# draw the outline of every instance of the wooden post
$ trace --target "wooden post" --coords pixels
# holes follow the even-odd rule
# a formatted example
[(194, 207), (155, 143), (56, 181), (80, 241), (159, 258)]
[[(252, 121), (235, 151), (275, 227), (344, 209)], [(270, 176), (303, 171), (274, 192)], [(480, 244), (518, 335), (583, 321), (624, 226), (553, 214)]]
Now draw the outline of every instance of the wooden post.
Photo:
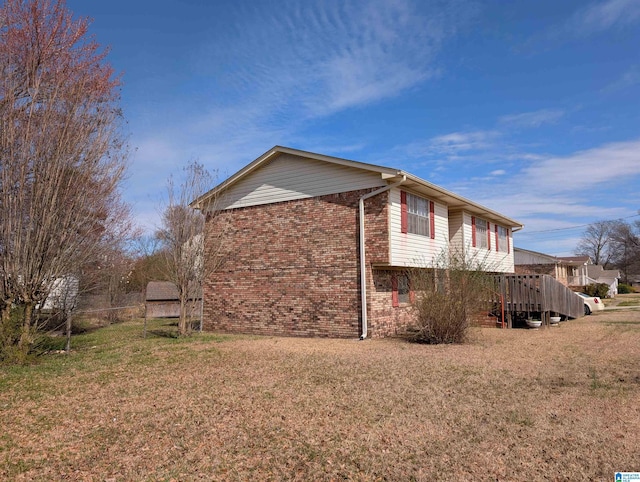
[(67, 315), (66, 324), (66, 346), (65, 350), (68, 355), (70, 353), (71, 343), (72, 320), (72, 315), (70, 311)]

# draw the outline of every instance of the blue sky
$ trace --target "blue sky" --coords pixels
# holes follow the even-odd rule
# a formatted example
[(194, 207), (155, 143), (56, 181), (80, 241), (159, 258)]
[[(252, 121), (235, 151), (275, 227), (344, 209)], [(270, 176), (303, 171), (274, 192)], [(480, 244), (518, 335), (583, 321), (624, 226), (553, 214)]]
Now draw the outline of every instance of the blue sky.
[(67, 0), (74, 14), (93, 18), (91, 31), (101, 44), (110, 46), (109, 62), (123, 75), (122, 102), (133, 150), (125, 193), (139, 223), (153, 230), (169, 176), (196, 159), (225, 178), (276, 144), (403, 169), (525, 223), (525, 229), (515, 235), (516, 246), (557, 255), (571, 255), (586, 225), (597, 220), (623, 218), (634, 221), (640, 208), (640, 0), (559, 1), (357, 0), (241, 0), (227, 1)]

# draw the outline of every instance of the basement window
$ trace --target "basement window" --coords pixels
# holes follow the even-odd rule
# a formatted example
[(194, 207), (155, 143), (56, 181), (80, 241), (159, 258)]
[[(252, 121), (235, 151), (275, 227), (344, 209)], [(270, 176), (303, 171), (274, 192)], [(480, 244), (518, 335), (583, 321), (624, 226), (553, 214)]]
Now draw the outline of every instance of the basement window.
[(408, 273), (394, 273), (391, 278), (392, 284), (392, 303), (393, 307), (398, 307), (402, 304), (407, 304), (412, 302), (412, 295)]

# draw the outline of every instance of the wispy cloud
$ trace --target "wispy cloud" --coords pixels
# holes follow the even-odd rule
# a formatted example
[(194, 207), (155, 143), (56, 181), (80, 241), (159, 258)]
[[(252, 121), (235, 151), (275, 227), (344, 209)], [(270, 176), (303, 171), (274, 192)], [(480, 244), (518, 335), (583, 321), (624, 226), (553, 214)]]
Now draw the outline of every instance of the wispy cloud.
[(496, 190), (494, 185), (487, 185), (472, 183), (456, 185), (463, 193), (471, 198), (519, 219), (540, 216), (557, 216), (567, 219), (614, 219), (628, 213), (629, 207), (621, 203), (612, 207), (606, 203), (600, 202), (603, 196), (612, 198), (616, 197), (615, 185), (635, 179), (640, 179), (640, 139), (625, 142), (611, 143), (591, 149), (576, 152), (566, 156), (549, 156), (530, 162), (520, 170), (501, 178), (500, 190)]
[[(202, 103), (185, 97), (189, 105), (180, 105), (170, 127), (157, 128), (138, 135), (135, 179), (131, 180), (131, 196), (141, 185), (165, 186), (167, 172), (193, 159), (198, 159), (224, 175), (231, 174), (275, 143), (310, 149), (316, 143), (319, 152), (339, 155), (362, 147), (363, 140), (344, 141), (308, 135), (296, 145), (305, 129), (315, 121), (326, 118), (346, 110), (359, 108), (398, 96), (439, 74), (437, 57), (446, 41), (475, 14), (468, 0), (456, 0), (427, 7), (415, 0), (329, 0), (321, 2), (267, 1), (261, 2), (238, 2), (229, 15), (234, 20), (200, 38), (201, 43), (189, 56), (199, 95), (192, 98), (208, 100)], [(152, 200), (136, 198), (136, 202), (145, 213), (149, 213)]]
[(640, 1), (636, 0), (607, 0), (593, 3), (575, 12), (573, 16), (568, 20), (565, 26), (566, 31), (578, 36), (583, 36), (601, 32), (616, 27), (620, 27), (630, 25), (640, 20)]
[(636, 85), (640, 84), (640, 68), (636, 65), (629, 69), (619, 78), (602, 89), (602, 92), (607, 93), (611, 93), (620, 91)]
[(552, 25), (533, 35), (522, 45), (526, 50), (537, 49), (543, 46), (550, 48), (555, 48), (559, 42), (571, 40), (580, 40), (593, 35), (602, 34), (609, 30), (626, 28), (640, 22), (640, 0), (603, 0), (589, 3), (573, 12), (565, 21)]
[(499, 118), (499, 123), (521, 127), (539, 127), (543, 124), (555, 123), (566, 114), (564, 111), (559, 109), (542, 109), (537, 111), (506, 115)]
[(439, 74), (435, 59), (442, 45), (473, 12), (463, 1), (449, 2), (446, 7), (420, 8), (416, 2), (409, 0), (383, 0), (346, 2), (331, 0), (324, 2), (291, 2), (277, 8), (270, 2), (252, 4), (250, 11), (237, 12), (242, 18), (242, 28), (233, 34), (232, 40), (221, 49), (214, 42), (203, 50), (202, 55), (211, 66), (221, 65), (225, 66), (226, 78), (221, 84), (228, 95), (229, 105), (247, 104), (262, 109), (263, 116), (271, 122), (309, 119), (327, 116), (340, 111), (393, 97)]
[[(627, 179), (628, 177), (640, 175), (640, 140), (624, 142), (611, 143), (604, 146), (577, 152), (569, 156), (561, 157), (551, 157), (532, 165), (523, 171), (523, 177), (526, 184), (533, 187), (552, 180), (566, 179), (561, 183), (555, 183), (554, 190), (574, 192), (578, 188), (584, 190), (603, 185), (608, 182)], [(567, 179), (567, 173), (570, 173), (570, 179)]]
[(485, 149), (489, 148), (493, 145), (495, 140), (500, 134), (496, 131), (473, 131), (469, 132), (455, 132), (435, 137), (430, 140), (427, 145), (427, 149), (431, 152), (448, 154)]

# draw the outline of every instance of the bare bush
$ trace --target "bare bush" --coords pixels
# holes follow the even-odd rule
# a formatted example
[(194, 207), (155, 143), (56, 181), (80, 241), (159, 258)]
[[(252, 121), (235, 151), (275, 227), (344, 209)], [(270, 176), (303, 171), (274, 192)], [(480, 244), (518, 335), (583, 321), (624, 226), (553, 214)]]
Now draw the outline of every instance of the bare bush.
[(412, 287), (416, 294), (414, 304), (416, 327), (413, 337), (415, 341), (427, 343), (461, 343), (467, 340), (468, 330), (476, 313), (490, 308), (495, 282), (484, 263), (454, 255), (442, 255), (435, 268), (421, 268), (413, 269), (410, 274)]
[[(191, 321), (196, 300), (202, 297), (203, 280), (220, 266), (225, 252), (223, 239), (227, 229), (227, 224), (215, 207), (215, 199), (207, 202), (209, 210), (206, 215), (201, 211), (202, 207), (194, 208), (191, 204), (208, 190), (213, 183), (214, 176), (206, 170), (202, 164), (193, 161), (185, 169), (185, 179), (177, 188), (172, 178), (168, 182), (168, 201), (162, 216), (162, 225), (156, 234), (161, 244), (161, 265), (165, 277), (176, 285), (180, 303), (179, 336), (188, 335), (191, 331)], [(208, 228), (205, 233), (205, 220), (207, 220)], [(205, 250), (205, 235), (208, 242)], [(201, 313), (198, 313), (202, 325)]]

